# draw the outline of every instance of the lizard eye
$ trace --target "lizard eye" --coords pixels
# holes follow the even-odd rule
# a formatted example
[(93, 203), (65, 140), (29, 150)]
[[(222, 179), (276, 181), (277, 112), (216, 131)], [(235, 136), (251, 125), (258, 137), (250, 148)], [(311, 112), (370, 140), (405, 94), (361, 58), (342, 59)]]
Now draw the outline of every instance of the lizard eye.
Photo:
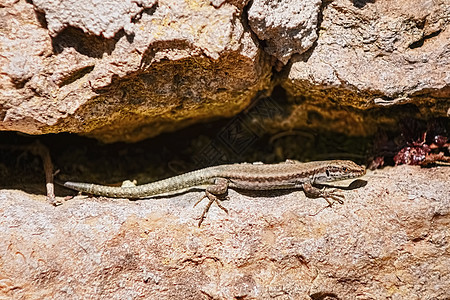
[(343, 172), (347, 173), (349, 171), (347, 167), (343, 167), (342, 170)]

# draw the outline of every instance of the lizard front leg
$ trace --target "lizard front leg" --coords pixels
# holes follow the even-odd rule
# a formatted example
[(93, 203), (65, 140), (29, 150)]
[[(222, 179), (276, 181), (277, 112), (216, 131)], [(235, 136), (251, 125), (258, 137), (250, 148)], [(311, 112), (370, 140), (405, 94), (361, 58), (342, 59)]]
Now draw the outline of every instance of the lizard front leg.
[(316, 187), (315, 187), (310, 183), (303, 183), (302, 186), (303, 190), (308, 197), (313, 198), (317, 198), (321, 197), (325, 199), (329, 204), (331, 207), (335, 200), (341, 204), (343, 204), (343, 200), (345, 197), (337, 192), (336, 190), (326, 191), (324, 189), (320, 189)]
[(211, 206), (214, 202), (223, 210), (228, 214), (228, 210), (219, 202), (224, 199), (228, 200), (230, 198), (226, 195), (228, 188), (228, 180), (225, 178), (216, 178), (213, 185), (208, 186), (205, 191), (205, 195), (194, 204), (194, 207), (204, 199), (208, 197), (209, 201), (200, 217), (200, 219), (198, 224), (199, 228)]

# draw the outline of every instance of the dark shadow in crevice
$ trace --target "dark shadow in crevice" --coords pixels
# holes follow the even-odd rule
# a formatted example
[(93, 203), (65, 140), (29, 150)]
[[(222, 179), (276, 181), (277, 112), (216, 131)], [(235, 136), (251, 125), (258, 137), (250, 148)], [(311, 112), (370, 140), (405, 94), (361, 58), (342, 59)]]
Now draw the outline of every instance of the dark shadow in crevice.
[[(99, 36), (84, 32), (83, 30), (72, 26), (69, 26), (57, 34), (52, 40), (53, 52), (59, 54), (66, 48), (73, 48), (81, 54), (94, 58), (102, 58), (105, 53), (111, 54), (115, 48), (116, 43), (123, 37), (125, 36), (127, 40), (130, 44), (133, 43), (134, 37), (134, 33), (126, 33), (123, 29), (117, 32), (113, 38), (106, 38), (102, 36)], [(159, 5), (156, 4), (149, 8), (145, 8), (142, 12), (133, 17), (131, 21), (136, 24), (141, 18), (143, 13), (150, 15), (154, 14)], [(47, 28), (47, 23), (45, 17), (45, 13), (35, 9), (36, 18), (43, 28)], [(32, 3), (30, 0), (27, 2)]]
[(424, 36), (419, 40), (409, 45), (409, 48), (412, 49), (418, 48), (423, 46), (426, 40), (430, 39), (439, 35), (441, 31), (442, 30), (438, 30), (438, 31), (432, 33)]
[[(158, 52), (174, 50), (176, 49), (179, 50), (189, 49), (194, 47), (190, 41), (183, 39), (174, 39), (170, 41), (157, 41), (148, 46), (148, 47), (143, 54), (140, 64), (140, 68), (143, 70), (147, 70), (152, 64), (153, 60), (155, 56)], [(161, 59), (160, 62), (169, 61), (168, 59)]]
[(116, 34), (114, 38), (110, 39), (105, 38), (100, 36), (91, 35), (84, 32), (80, 29), (72, 27), (68, 27), (61, 32), (55, 37), (52, 39), (52, 43), (53, 49), (55, 53), (61, 53), (66, 48), (74, 48), (78, 52), (84, 55), (95, 58), (101, 58), (105, 53), (110, 54), (112, 53), (118, 40), (125, 35), (124, 31), (122, 30)]
[(7, 108), (0, 103), (0, 120), (4, 120), (6, 116), (6, 114)]
[(365, 7), (367, 3), (375, 3), (375, 0), (354, 0), (352, 1), (354, 6), (358, 8), (363, 8)]
[(87, 66), (83, 68), (75, 71), (73, 72), (67, 77), (58, 84), (59, 87), (61, 87), (72, 83), (88, 74), (93, 70), (95, 66)]
[[(313, 53), (317, 46), (318, 45), (317, 38), (314, 42), (313, 44), (308, 50), (301, 54), (297, 54), (293, 55), (290, 61), (295, 61), (293, 62), (300, 61), (307, 62)], [(323, 22), (323, 12), (332, 1), (323, 1), (322, 4), (319, 9), (318, 16), (317, 27), (316, 32), (318, 38), (320, 35), (321, 25)]]
[(312, 300), (317, 300), (334, 299), (339, 299), (339, 298), (336, 294), (329, 292), (320, 292), (312, 294), (310, 296)]
[[(36, 7), (34, 7), (35, 9), (35, 15), (38, 22), (42, 28), (48, 29), (48, 24), (45, 17), (45, 13), (36, 9)], [(32, 4), (33, 4), (31, 0), (29, 3)]]
[(155, 13), (159, 6), (157, 2), (155, 5), (149, 8), (145, 8), (142, 12), (142, 13), (135, 16), (132, 20), (134, 22), (135, 22), (141, 18), (143, 14), (152, 15)]

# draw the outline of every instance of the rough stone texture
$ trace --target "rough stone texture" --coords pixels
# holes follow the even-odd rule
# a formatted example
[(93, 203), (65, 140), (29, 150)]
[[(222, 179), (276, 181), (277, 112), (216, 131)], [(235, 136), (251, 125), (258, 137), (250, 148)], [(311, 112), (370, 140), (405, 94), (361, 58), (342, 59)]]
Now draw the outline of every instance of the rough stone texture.
[(106, 38), (110, 38), (114, 37), (116, 33), (123, 29), (128, 33), (133, 19), (137, 17), (144, 9), (148, 9), (156, 4), (156, 0), (150, 1), (141, 0), (111, 1), (102, 1), (52, 0), (33, 0), (33, 4), (35, 5), (37, 10), (41, 11), (45, 14), (49, 32), (54, 37), (64, 29), (69, 26), (82, 29), (85, 32), (95, 35), (102, 35)]
[(318, 38), (317, 29), (318, 25), (319, 11), (321, 4), (321, 0), (310, 0), (306, 1), (290, 0), (275, 1), (267, 0), (256, 0), (251, 3), (248, 12), (248, 19), (250, 28), (255, 32), (259, 39), (265, 41), (267, 45), (264, 50), (285, 64), (287, 63), (293, 54), (300, 54), (308, 50)]
[(78, 197), (54, 208), (43, 197), (13, 190), (0, 190), (0, 295), (17, 299), (146, 298), (157, 295), (159, 299), (234, 299), (238, 298), (261, 299), (324, 299), (325, 295), (341, 299), (446, 299), (450, 293), (450, 186), (448, 182), (450, 167), (423, 169), (418, 167), (400, 166), (366, 174), (367, 186), (342, 192), (346, 195), (345, 204), (327, 208), (324, 199), (306, 199), (302, 191), (245, 195), (230, 191), (231, 200), (223, 203), (231, 212), (227, 215), (214, 205), (201, 228), (197, 227), (195, 217), (201, 213), (203, 206), (191, 207), (202, 193), (189, 193), (175, 197), (136, 201)]
[(292, 97), (310, 97), (315, 100), (325, 99), (340, 103), (366, 108), (375, 105), (386, 105), (412, 102), (422, 106), (436, 106), (433, 113), (445, 115), (449, 107), (450, 89), (450, 8), (450, 2), (445, 0), (431, 1), (422, 0), (408, 1), (355, 1), (339, 0), (331, 2), (324, 6), (320, 34), (316, 45), (313, 50), (292, 60), (283, 84)]
[[(90, 8), (80, 12), (78, 5), (72, 6), (66, 1), (60, 3), (61, 7), (57, 8), (46, 2), (38, 1), (36, 9), (46, 12), (35, 14), (33, 5), (23, 1), (6, 2), (0, 10), (2, 24), (0, 34), (0, 130), (16, 130), (32, 134), (68, 131), (93, 136), (108, 142), (119, 141), (134, 141), (219, 116), (231, 116), (247, 106), (256, 93), (269, 85), (270, 65), (251, 34), (242, 24), (239, 10), (226, 2), (217, 9), (206, 1), (159, 1), (157, 6), (147, 10), (151, 3), (130, 2), (116, 5), (110, 16), (125, 10), (130, 11), (125, 17), (112, 23), (110, 18), (99, 18), (89, 14)], [(99, 4), (98, 15), (106, 14), (109, 4)], [(64, 15), (73, 16), (62, 23), (59, 18)], [(132, 22), (128, 22), (132, 15), (136, 16)], [(45, 23), (49, 24), (49, 33), (45, 28)], [(84, 33), (82, 29), (96, 35)]]
[[(366, 136), (374, 133), (378, 127), (395, 124), (394, 110), (385, 106), (409, 103), (417, 106), (416, 117), (427, 119), (450, 115), (450, 2), (446, 0), (382, 1), (283, 1), (209, 0), (146, 1), (141, 0), (97, 2), (0, 0), (0, 130), (11, 130), (34, 134), (61, 132), (73, 132), (94, 137), (106, 142), (123, 141), (132, 142), (184, 127), (194, 123), (235, 115), (261, 94), (266, 94), (279, 83), (285, 90), (280, 100), (291, 114), (274, 128), (324, 130), (332, 128), (354, 135)], [(282, 66), (266, 55), (262, 48), (287, 65), (281, 73), (272, 74), (271, 65)], [(366, 113), (375, 107), (379, 110), (373, 116)]]

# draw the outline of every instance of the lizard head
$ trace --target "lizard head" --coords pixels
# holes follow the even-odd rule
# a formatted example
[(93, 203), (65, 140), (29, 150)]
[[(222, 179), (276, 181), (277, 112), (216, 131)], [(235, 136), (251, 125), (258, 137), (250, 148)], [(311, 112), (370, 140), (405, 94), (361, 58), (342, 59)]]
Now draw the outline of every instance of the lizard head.
[(315, 176), (314, 181), (318, 183), (323, 182), (333, 181), (359, 177), (364, 175), (366, 172), (365, 166), (361, 166), (351, 161), (343, 160), (335, 160), (333, 161), (329, 161), (319, 173)]

